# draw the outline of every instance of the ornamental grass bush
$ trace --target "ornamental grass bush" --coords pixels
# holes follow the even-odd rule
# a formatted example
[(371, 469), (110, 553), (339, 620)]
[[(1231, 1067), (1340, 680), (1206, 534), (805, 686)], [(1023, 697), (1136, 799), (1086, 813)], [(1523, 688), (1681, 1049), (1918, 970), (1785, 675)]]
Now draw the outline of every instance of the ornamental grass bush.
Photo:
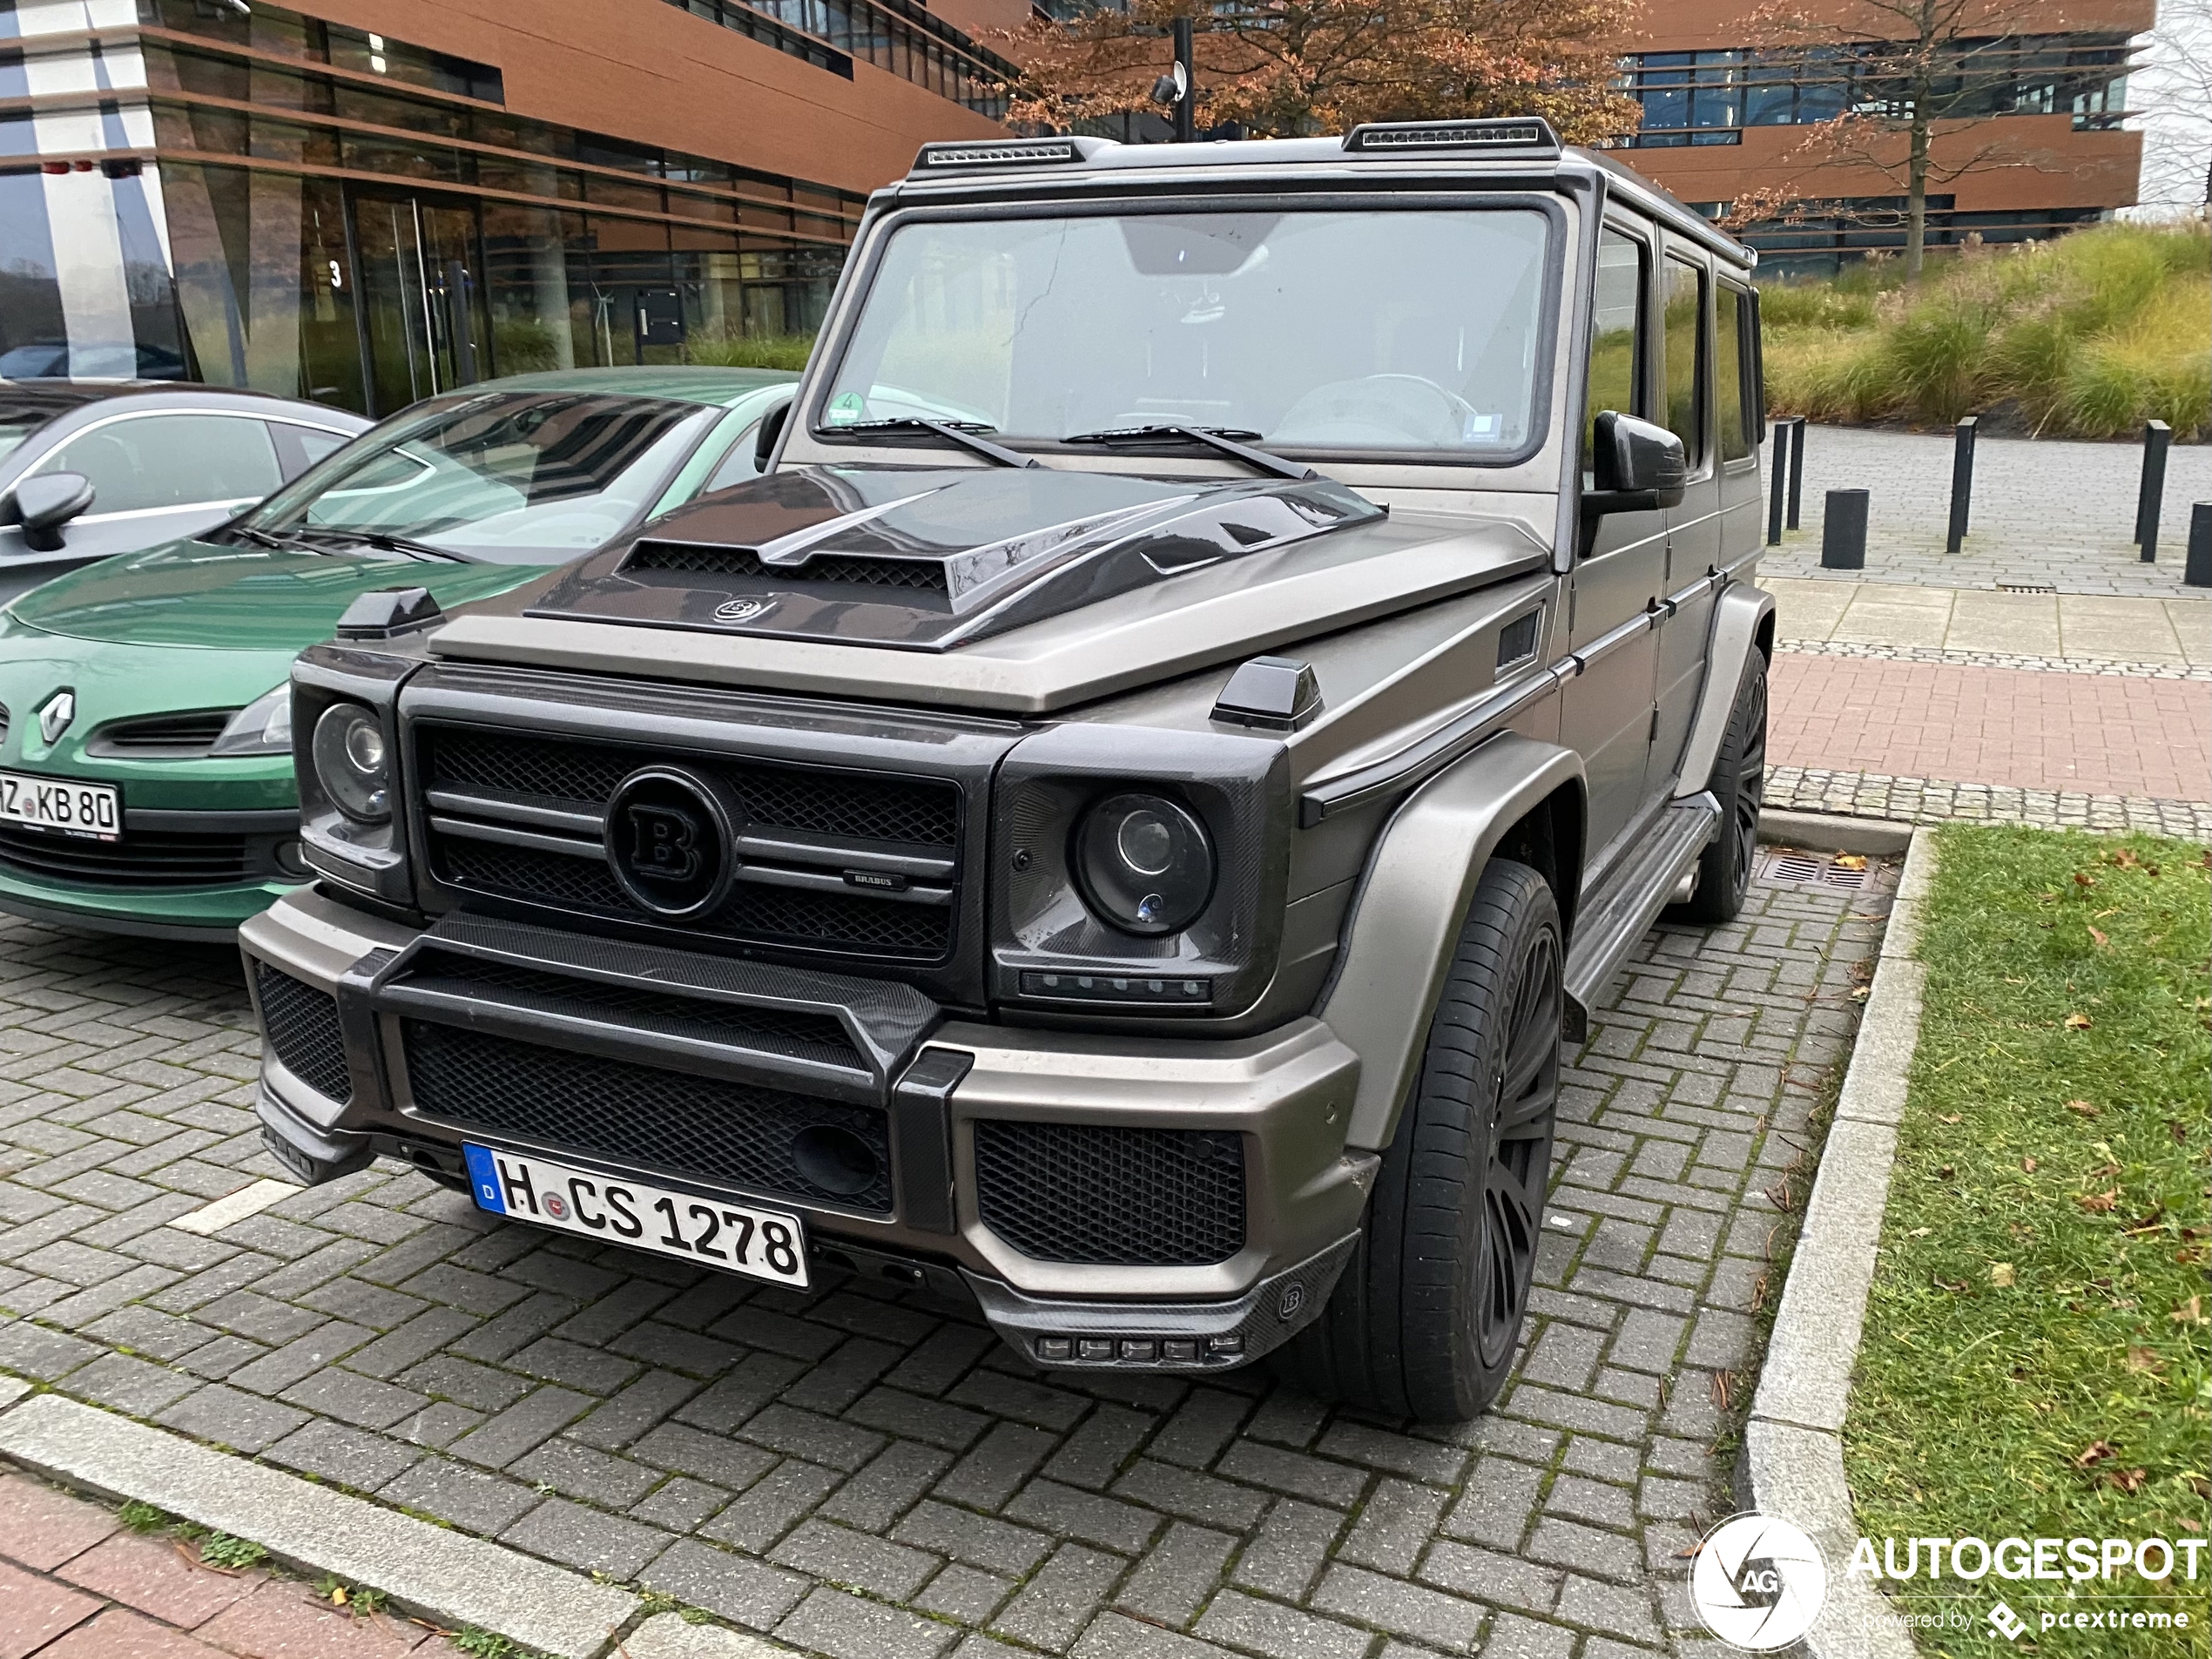
[(2034, 435), (2097, 439), (2132, 435), (2148, 419), (2165, 419), (2181, 442), (2212, 438), (2212, 227), (2201, 217), (2175, 225), (2101, 224), (2054, 240), (1998, 247), (1966, 246), (1908, 288), (1889, 260), (1872, 260), (1826, 282), (1777, 283), (1761, 293), (1769, 398), (1775, 413), (1848, 424), (1890, 421), (1942, 426), (1973, 411), (2010, 415)]

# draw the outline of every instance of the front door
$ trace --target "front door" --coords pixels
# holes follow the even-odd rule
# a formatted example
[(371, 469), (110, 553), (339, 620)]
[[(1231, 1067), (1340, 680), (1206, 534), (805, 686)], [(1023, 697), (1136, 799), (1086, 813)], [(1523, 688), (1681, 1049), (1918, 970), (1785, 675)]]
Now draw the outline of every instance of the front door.
[(489, 374), (475, 207), (414, 194), (361, 193), (353, 202), (364, 320), (371, 371), (372, 415), (387, 415), (416, 401), (472, 383)]
[[(1667, 531), (1663, 511), (1617, 512), (1598, 518), (1583, 534), (1572, 580), (1570, 649), (1585, 657), (1585, 668), (1562, 689), (1562, 741), (1582, 755), (1588, 791), (1588, 848), (1595, 866), (1635, 817), (1645, 797), (1655, 706), (1656, 641), (1650, 627), (1628, 628), (1662, 595), (1667, 571)], [(1651, 249), (1642, 238), (1608, 226), (1602, 233), (1586, 403), (1589, 418), (1602, 410), (1642, 415), (1651, 398)], [(1583, 455), (1590, 455), (1590, 436), (1586, 427)]]

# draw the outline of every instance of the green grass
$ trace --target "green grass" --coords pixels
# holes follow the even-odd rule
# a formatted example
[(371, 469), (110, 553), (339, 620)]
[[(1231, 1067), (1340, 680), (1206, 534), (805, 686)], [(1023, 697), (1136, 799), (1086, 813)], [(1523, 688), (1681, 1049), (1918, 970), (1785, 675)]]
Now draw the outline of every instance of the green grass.
[(2038, 435), (2106, 439), (2134, 435), (2148, 418), (2168, 420), (2178, 440), (2212, 437), (2212, 228), (2202, 219), (2176, 225), (2103, 224), (2047, 242), (1962, 250), (1932, 269), (1916, 288), (1905, 287), (1892, 261), (1855, 266), (1831, 281), (1767, 286), (1761, 299), (1770, 401), (1775, 412), (1841, 422), (1951, 423), (1966, 414), (2008, 408)]
[(685, 362), (719, 367), (765, 368), (799, 371), (805, 368), (814, 341), (812, 334), (765, 336), (700, 331), (688, 336), (682, 349)]
[[(2208, 1012), (2209, 878), (2204, 848), (2183, 842), (2007, 829), (1945, 830), (1940, 864), (1919, 951), (1928, 970), (1924, 1014), (1844, 1442), (1861, 1534), (1884, 1537), (2204, 1537), (2212, 1442), (2206, 1316)], [(2154, 1596), (2128, 1606), (2189, 1611), (2189, 1632), (2045, 1632), (2022, 1639), (2042, 1655), (2202, 1656), (2209, 1581), (2148, 1584), (2129, 1574), (2107, 1582), (1915, 1581), (1886, 1586), (1913, 1612), (1968, 1611), (1972, 1629), (1918, 1633), (1929, 1659), (1986, 1659), (1993, 1642), (1982, 1616), (2000, 1596), (2033, 1625), (2040, 1611), (2114, 1605), (2121, 1594)]]
[(242, 1569), (258, 1565), (268, 1559), (268, 1551), (260, 1544), (219, 1531), (210, 1534), (199, 1543), (199, 1553), (202, 1561), (213, 1567)]

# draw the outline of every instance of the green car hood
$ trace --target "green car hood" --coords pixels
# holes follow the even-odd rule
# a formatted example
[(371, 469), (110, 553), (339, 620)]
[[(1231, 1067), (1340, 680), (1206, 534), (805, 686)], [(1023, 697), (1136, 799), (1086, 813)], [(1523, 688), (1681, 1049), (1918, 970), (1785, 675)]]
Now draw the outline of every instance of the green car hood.
[(322, 555), (188, 541), (98, 562), (28, 591), (10, 607), (15, 620), (43, 632), (122, 644), (296, 652), (327, 638), (350, 600), (364, 591), (401, 586), (426, 586), (445, 609), (498, 594), (542, 574), (547, 567), (519, 564), (428, 563), (398, 556)]

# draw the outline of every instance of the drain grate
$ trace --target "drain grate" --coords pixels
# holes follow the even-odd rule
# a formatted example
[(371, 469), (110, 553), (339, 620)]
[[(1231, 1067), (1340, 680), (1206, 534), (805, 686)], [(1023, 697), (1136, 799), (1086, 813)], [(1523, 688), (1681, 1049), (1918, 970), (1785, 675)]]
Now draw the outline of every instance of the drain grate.
[(1994, 584), (1998, 591), (2024, 594), (2054, 595), (2058, 590), (2054, 584), (2026, 583), (2000, 583)]
[(1851, 864), (1841, 863), (1838, 855), (1791, 850), (1768, 853), (1758, 879), (1770, 885), (1827, 887), (1855, 890), (1865, 887), (1871, 876), (1867, 863), (1862, 857)]

